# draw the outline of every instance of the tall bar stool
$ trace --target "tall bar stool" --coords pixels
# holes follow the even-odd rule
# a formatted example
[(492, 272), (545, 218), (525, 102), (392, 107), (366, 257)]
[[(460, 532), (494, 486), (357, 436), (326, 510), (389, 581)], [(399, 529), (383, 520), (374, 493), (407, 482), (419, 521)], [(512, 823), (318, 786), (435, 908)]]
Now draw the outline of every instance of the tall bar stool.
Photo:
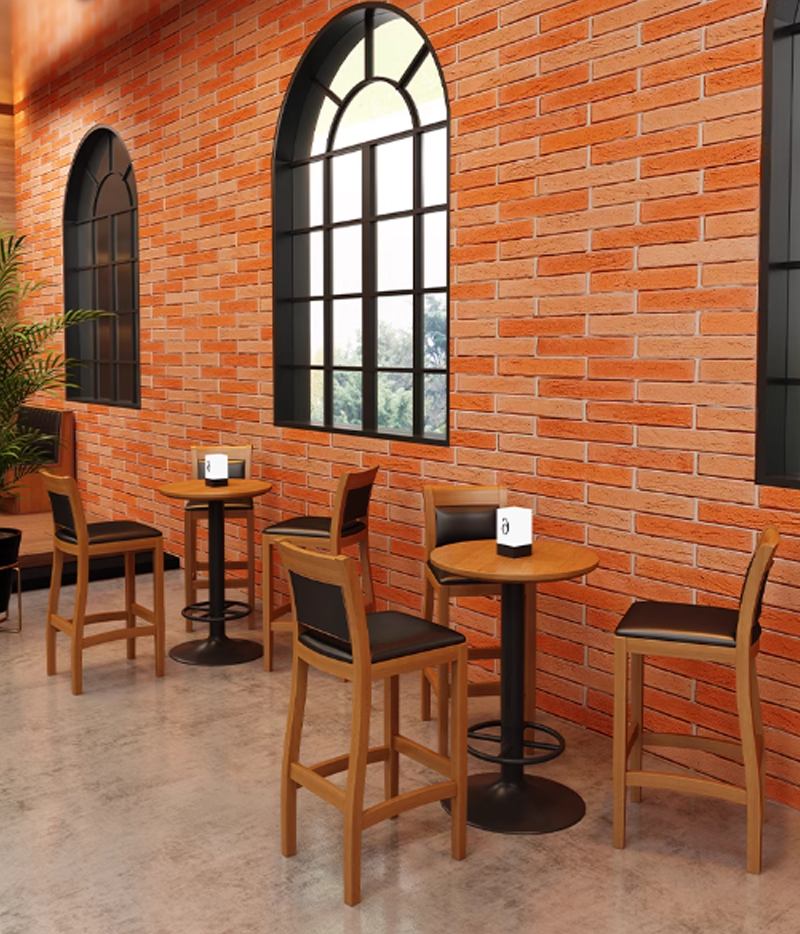
[[(496, 538), (496, 510), (507, 505), (508, 493), (506, 488), (498, 486), (423, 486), (425, 534), (425, 573), (422, 616), (432, 621), (435, 602), (437, 623), (450, 626), (449, 610), (451, 598), (464, 596), (501, 596), (501, 584), (455, 577), (433, 566), (429, 560), (431, 552), (437, 547), (461, 541)], [(431, 720), (431, 692), (436, 692), (439, 709), (438, 724), (440, 735), (440, 748), (446, 748), (448, 731), (447, 712), (447, 686), (439, 672), (429, 667), (423, 671), (421, 685), (421, 715), (423, 720)], [(500, 639), (473, 632), (466, 633), (470, 661), (501, 659)], [(532, 722), (535, 718), (535, 666), (526, 666), (525, 705), (525, 718)], [(492, 696), (500, 694), (500, 678), (469, 683), (469, 696)], [(535, 638), (535, 599), (529, 598), (526, 602), (526, 644), (532, 645)]]
[[(41, 471), (50, 500), (54, 520), (53, 561), (46, 625), (47, 674), (56, 675), (56, 635), (59, 630), (71, 639), (71, 673), (72, 693), (77, 696), (83, 692), (83, 650), (109, 641), (126, 640), (128, 660), (136, 657), (136, 638), (154, 637), (156, 676), (164, 675), (165, 635), (163, 542), (161, 530), (133, 521), (116, 520), (87, 523), (76, 480), (71, 477), (62, 477)], [(86, 614), (89, 584), (89, 563), (92, 557), (123, 555), (125, 570), (125, 607), (121, 610)], [(139, 552), (151, 552), (154, 580), (154, 603), (151, 609), (136, 602), (135, 555)], [(64, 557), (77, 559), (77, 579), (73, 614), (70, 618), (59, 615), (59, 603)], [(124, 620), (124, 627), (85, 635), (87, 624)]]
[[(302, 785), (336, 807), (344, 814), (344, 901), (353, 906), (361, 900), (361, 862), (362, 832), (374, 824), (421, 805), (448, 799), (451, 818), (451, 854), (458, 861), (466, 856), (467, 746), (466, 720), (467, 658), (465, 639), (456, 632), (402, 612), (365, 613), (355, 560), (346, 556), (312, 552), (282, 542), (277, 547), (289, 575), (294, 619), (292, 683), (282, 771), (281, 837), (283, 855), (289, 857), (296, 853), (297, 790)], [(351, 731), (349, 753), (308, 766), (299, 761), (309, 666), (353, 683)], [(451, 706), (454, 728), (450, 754), (438, 753), (399, 733), (399, 675), (426, 667), (450, 666), (452, 670)], [(401, 754), (440, 774), (440, 781), (399, 793), (399, 758)], [(372, 703), (372, 682), (385, 681), (384, 742), (370, 748), (370, 719)], [(384, 762), (384, 801), (364, 809), (364, 793), (367, 764)], [(345, 788), (331, 782), (329, 776), (347, 771)]]
[(265, 529), (263, 533), (263, 620), (264, 666), (266, 671), (272, 671), (273, 661), (274, 631), (293, 631), (290, 601), (274, 606), (273, 547), (282, 541), (303, 547), (326, 551), (333, 555), (340, 554), (346, 547), (358, 545), (360, 558), (366, 609), (370, 613), (374, 608), (374, 594), (369, 553), (369, 508), (374, 480), (379, 468), (375, 466), (366, 470), (346, 472), (341, 475), (336, 492), (331, 516), (300, 516), (281, 521)]
[[(246, 520), (247, 555), (246, 560), (225, 559), (225, 587), (237, 588), (246, 587), (249, 606), (255, 608), (255, 537), (254, 504), (252, 499), (225, 502), (225, 519), (242, 519)], [(198, 589), (209, 590), (209, 562), (197, 560), (197, 525), (200, 520), (208, 521), (208, 509), (204, 504), (186, 503), (184, 515), (185, 547), (185, 604), (191, 606), (198, 602)], [(190, 453), (191, 479), (205, 479), (205, 458), (207, 454), (225, 454), (228, 458), (228, 478), (250, 479), (252, 471), (252, 444), (231, 446), (192, 446)], [(250, 629), (255, 629), (255, 613), (251, 612), (248, 623)], [(186, 631), (193, 632), (193, 621), (186, 617)], [(245, 575), (227, 573), (245, 570)]]
[[(759, 617), (765, 585), (779, 540), (777, 529), (768, 526), (759, 536), (743, 585), (738, 609), (666, 602), (636, 601), (624, 615), (615, 632), (613, 761), (614, 847), (625, 847), (626, 825), (626, 789), (631, 788), (631, 801), (640, 802), (642, 788), (659, 788), (689, 792), (744, 804), (747, 811), (747, 872), (760, 873), (765, 786), (764, 739), (755, 665), (761, 632)], [(644, 655), (700, 660), (728, 664), (734, 668), (740, 736), (740, 741), (647, 731), (643, 725)], [(742, 759), (744, 767), (744, 786), (705, 777), (642, 769), (643, 746), (691, 748)], [(628, 721), (628, 661), (630, 656), (630, 725)]]

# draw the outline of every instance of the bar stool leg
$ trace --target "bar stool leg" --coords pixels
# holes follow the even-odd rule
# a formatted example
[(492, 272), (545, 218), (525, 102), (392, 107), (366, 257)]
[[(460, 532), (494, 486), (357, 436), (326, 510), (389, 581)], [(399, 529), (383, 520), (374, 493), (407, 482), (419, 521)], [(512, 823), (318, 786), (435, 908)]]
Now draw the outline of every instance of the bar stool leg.
[(395, 738), (399, 733), (399, 675), (385, 679), (384, 728), (384, 741), (389, 749), (389, 754), (384, 765), (384, 793), (387, 800), (397, 796), (399, 792), (399, 754), (396, 748)]
[(51, 578), (46, 625), (46, 647), (47, 675), (55, 675), (57, 671), (56, 640), (57, 629), (51, 620), (58, 614), (63, 564), (63, 553), (55, 548), (53, 556), (53, 563), (51, 571)]
[(88, 560), (78, 560), (77, 577), (74, 611), (72, 622), (73, 630), (71, 644), (71, 673), (72, 693), (77, 696), (83, 693), (83, 676), (82, 663), (84, 628), (88, 590)]
[[(129, 629), (136, 626), (136, 615), (133, 608), (136, 600), (135, 563), (135, 553), (129, 552), (124, 555), (125, 579), (125, 598), (126, 624)], [(126, 640), (127, 646), (127, 659), (136, 659), (136, 637), (131, 637)]]
[(292, 766), (299, 758), (307, 690), (308, 664), (295, 656), (292, 667), (290, 699), (282, 769), (281, 808), (281, 850), (284, 857), (294, 856), (297, 848), (296, 831), (297, 799), (298, 784), (291, 778)]
[[(630, 757), (630, 768), (640, 772), (642, 768), (643, 744), (643, 690), (644, 668), (644, 656), (638, 653), (631, 653), (630, 658), (630, 713), (631, 727), (638, 730), (632, 747)], [(630, 790), (630, 800), (634, 803), (640, 803), (642, 799), (642, 786), (633, 786)]]
[(344, 819), (344, 902), (352, 907), (361, 901), (361, 852), (363, 825), (363, 803), (368, 750), (371, 704), (371, 682), (358, 672), (355, 677), (353, 688), (352, 730), (347, 777), (346, 796)]
[(627, 652), (624, 640), (617, 638), (615, 642), (614, 671), (614, 711), (613, 734), (613, 845), (618, 848), (625, 848), (627, 742), (627, 695), (628, 691)]

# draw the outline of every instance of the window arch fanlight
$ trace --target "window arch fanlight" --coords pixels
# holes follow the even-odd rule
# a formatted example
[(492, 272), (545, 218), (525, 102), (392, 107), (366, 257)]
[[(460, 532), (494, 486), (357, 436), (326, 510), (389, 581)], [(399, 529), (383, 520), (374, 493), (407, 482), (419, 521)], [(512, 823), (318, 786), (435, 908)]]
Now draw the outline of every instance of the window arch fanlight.
[(113, 314), (71, 326), (66, 333), (66, 354), (74, 363), (69, 372), (68, 399), (122, 406), (138, 406), (140, 401), (139, 327), (138, 201), (132, 163), (124, 143), (113, 130), (99, 126), (84, 138), (73, 161), (66, 189), (63, 230), (64, 254), (64, 291), (66, 308), (102, 309)]
[(417, 25), (399, 9), (372, 3), (351, 7), (331, 20), (316, 38), (296, 69), (280, 115), (274, 158), (274, 335), (275, 424), (441, 443), (448, 441), (449, 177), (449, 112), (443, 76), (433, 49)]

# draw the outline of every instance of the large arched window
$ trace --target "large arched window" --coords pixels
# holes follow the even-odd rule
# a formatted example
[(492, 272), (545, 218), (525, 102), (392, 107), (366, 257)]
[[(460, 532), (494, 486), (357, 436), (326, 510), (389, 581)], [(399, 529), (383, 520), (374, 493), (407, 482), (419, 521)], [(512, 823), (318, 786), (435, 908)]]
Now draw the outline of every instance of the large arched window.
[(115, 313), (69, 327), (66, 334), (66, 353), (75, 363), (69, 374), (68, 399), (124, 406), (138, 406), (140, 402), (137, 195), (132, 163), (124, 143), (112, 130), (102, 127), (91, 131), (82, 143), (74, 159), (67, 186), (64, 211), (64, 288), (66, 308), (100, 309)]
[(275, 423), (437, 442), (447, 442), (449, 262), (448, 232), (449, 146), (447, 97), (439, 63), (423, 33), (404, 13), (383, 5), (367, 4), (350, 8), (330, 21), (311, 45), (295, 72), (280, 118), (274, 160), (274, 340)]

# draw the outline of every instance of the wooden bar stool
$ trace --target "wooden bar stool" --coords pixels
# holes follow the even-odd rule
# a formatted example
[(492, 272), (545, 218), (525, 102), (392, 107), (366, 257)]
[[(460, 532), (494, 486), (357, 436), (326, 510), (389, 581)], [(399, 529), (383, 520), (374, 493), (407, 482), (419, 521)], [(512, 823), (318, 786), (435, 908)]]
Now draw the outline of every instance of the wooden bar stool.
[[(58, 476), (40, 471), (49, 495), (54, 520), (53, 561), (46, 627), (47, 675), (56, 675), (56, 632), (61, 631), (71, 639), (71, 666), (72, 694), (79, 695), (83, 690), (83, 649), (110, 641), (126, 640), (128, 659), (136, 658), (135, 639), (147, 636), (154, 637), (156, 676), (163, 676), (165, 648), (164, 577), (163, 542), (161, 530), (133, 521), (117, 520), (87, 523), (75, 478)], [(89, 562), (92, 557), (123, 555), (125, 567), (125, 609), (86, 614), (89, 583)], [(154, 608), (143, 607), (136, 600), (135, 556), (137, 552), (151, 552), (154, 578)], [(77, 579), (73, 615), (68, 618), (58, 614), (63, 564), (66, 557), (77, 559)], [(123, 620), (124, 627), (85, 635), (86, 624)], [(140, 617), (146, 624), (137, 623)]]
[[(364, 829), (416, 806), (449, 799), (452, 857), (461, 860), (466, 854), (467, 738), (466, 730), (467, 652), (463, 635), (401, 612), (365, 613), (356, 563), (351, 557), (308, 551), (283, 542), (277, 547), (289, 575), (294, 619), (292, 685), (283, 761), (281, 825), (283, 856), (295, 855), (297, 790), (302, 785), (344, 813), (344, 899), (347, 905), (359, 904), (361, 896), (361, 840)], [(309, 666), (353, 682), (352, 719), (349, 753), (308, 766), (299, 761)], [(399, 675), (420, 670), (425, 666), (451, 666), (453, 734), (450, 755), (438, 753), (399, 733)], [(403, 793), (399, 792), (399, 758), (401, 754), (440, 774), (444, 779)], [(385, 681), (384, 744), (370, 748), (370, 718), (372, 703), (372, 681)], [(385, 801), (364, 809), (364, 793), (367, 764), (383, 761)], [(348, 772), (345, 789), (330, 781), (328, 776), (344, 771)]]
[[(225, 519), (242, 519), (246, 520), (247, 555), (246, 560), (225, 559), (225, 588), (246, 588), (249, 604), (254, 610), (255, 604), (255, 528), (253, 499), (225, 502)], [(209, 590), (209, 562), (197, 560), (197, 525), (200, 520), (208, 522), (208, 508), (204, 504), (187, 502), (184, 515), (185, 547), (185, 604), (189, 606), (198, 603), (198, 589)], [(251, 479), (252, 467), (252, 445), (230, 446), (192, 446), (190, 454), (191, 479), (205, 479), (205, 455), (210, 454), (225, 454), (228, 458), (228, 478)], [(255, 615), (252, 611), (247, 622), (250, 629), (255, 629)], [(194, 631), (192, 620), (187, 617), (185, 627), (188, 632)], [(245, 570), (245, 575), (227, 573)]]
[[(690, 792), (747, 805), (747, 871), (760, 873), (764, 794), (764, 739), (755, 666), (761, 631), (758, 619), (767, 578), (779, 540), (777, 529), (768, 526), (760, 535), (744, 581), (738, 609), (678, 603), (644, 601), (633, 603), (617, 627), (615, 635), (613, 762), (613, 792), (614, 804), (613, 843), (617, 848), (625, 847), (626, 791), (630, 787), (632, 801), (640, 802), (642, 788), (660, 788)], [(643, 725), (643, 676), (645, 655), (714, 661), (734, 667), (741, 741), (646, 731)], [(726, 756), (738, 756), (744, 763), (744, 786), (698, 776), (642, 769), (642, 751), (645, 746), (698, 749)], [(630, 725), (628, 721), (628, 661), (630, 656)]]
[(369, 553), (369, 508), (374, 481), (379, 468), (375, 466), (366, 470), (346, 472), (341, 475), (336, 492), (331, 516), (300, 516), (281, 521), (265, 529), (263, 535), (263, 598), (262, 602), (263, 618), (264, 669), (272, 671), (274, 635), (275, 631), (291, 631), (293, 627), (290, 601), (274, 606), (273, 549), (278, 542), (284, 541), (303, 547), (326, 551), (331, 554), (340, 554), (346, 547), (358, 545), (366, 608), (368, 613), (374, 609), (374, 594)]

